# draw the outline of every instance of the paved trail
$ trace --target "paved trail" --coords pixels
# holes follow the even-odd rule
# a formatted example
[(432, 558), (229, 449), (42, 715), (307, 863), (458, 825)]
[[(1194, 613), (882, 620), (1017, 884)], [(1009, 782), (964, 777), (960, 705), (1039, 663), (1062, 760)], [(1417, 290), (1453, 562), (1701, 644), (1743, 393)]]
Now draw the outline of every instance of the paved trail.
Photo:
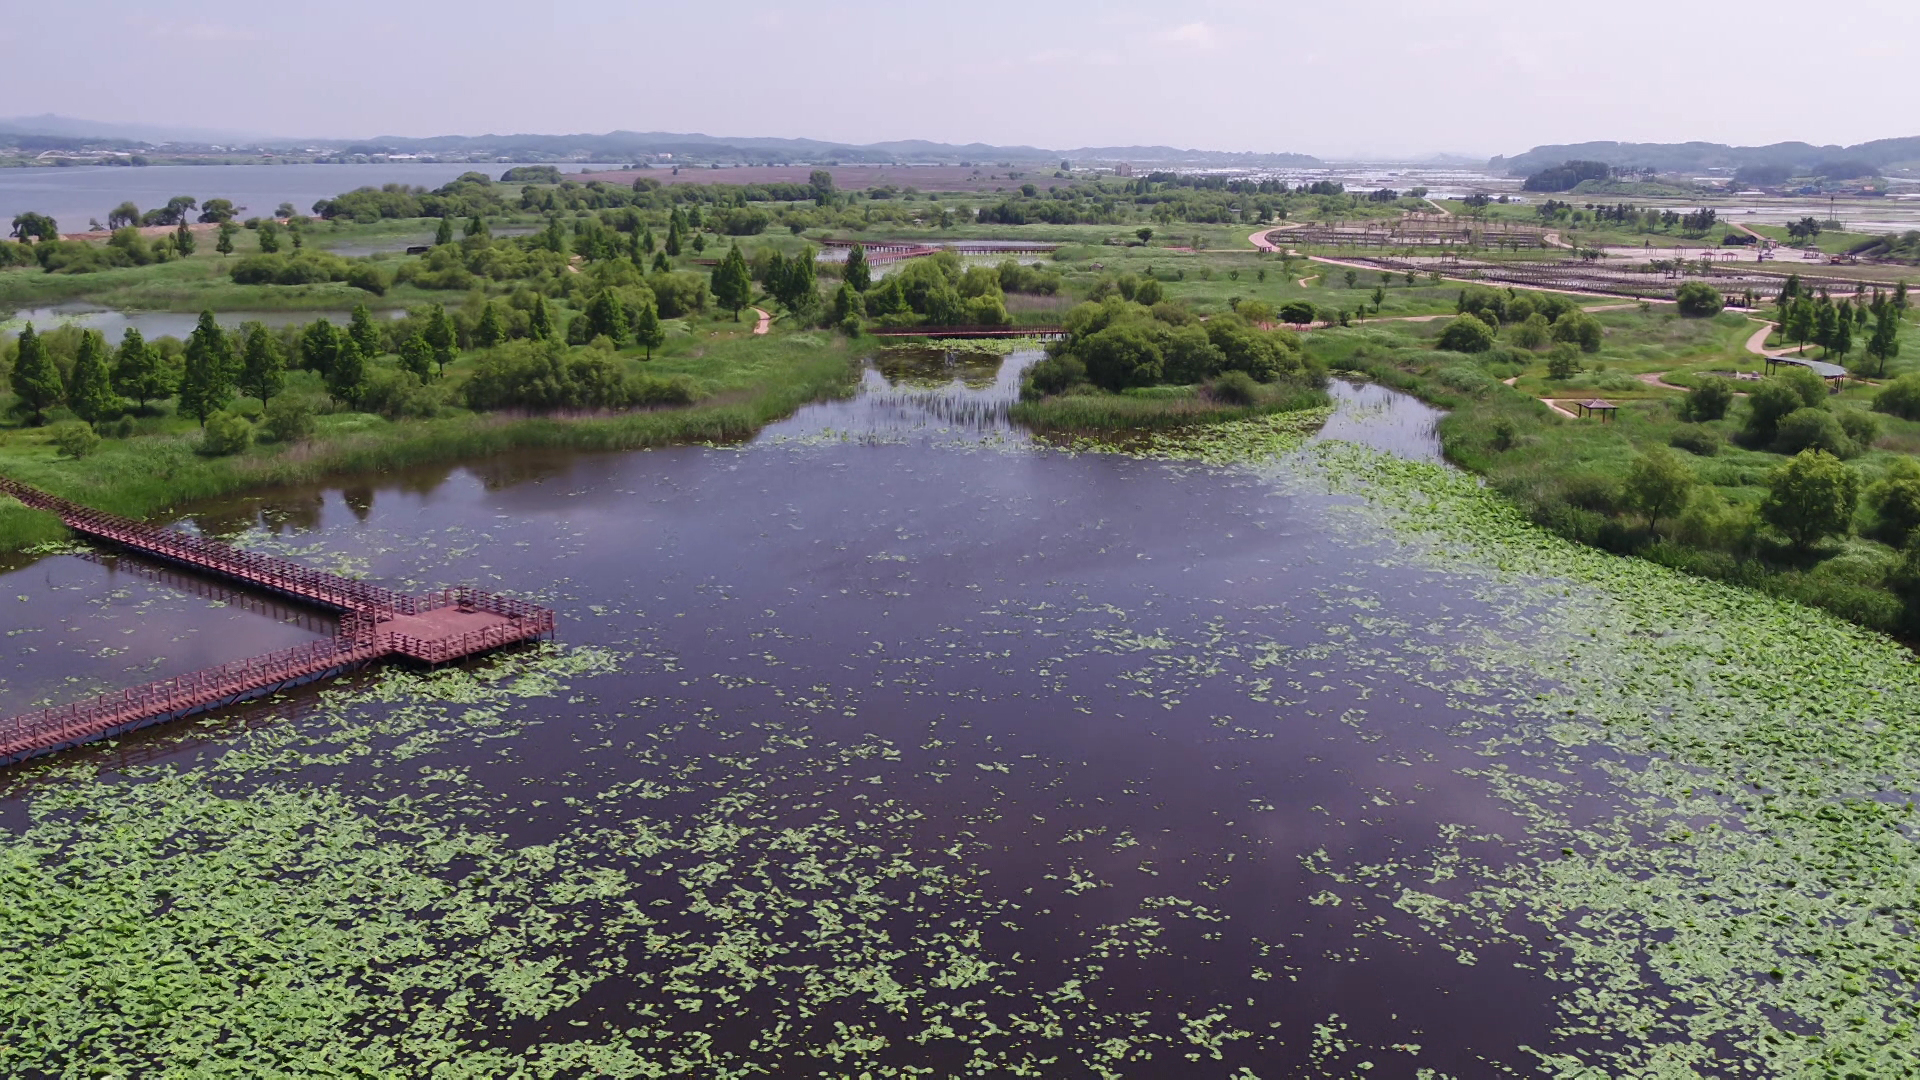
[(758, 318), (753, 334), (758, 335), (769, 334), (772, 315), (764, 309), (753, 308)]

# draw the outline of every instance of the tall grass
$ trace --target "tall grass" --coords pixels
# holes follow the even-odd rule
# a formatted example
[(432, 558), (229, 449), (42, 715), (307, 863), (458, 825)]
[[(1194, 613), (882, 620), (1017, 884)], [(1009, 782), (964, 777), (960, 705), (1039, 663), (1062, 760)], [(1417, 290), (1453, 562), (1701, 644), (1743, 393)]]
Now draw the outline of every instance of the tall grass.
[(1251, 405), (1228, 404), (1195, 393), (1177, 397), (1071, 393), (1016, 403), (1010, 410), (1010, 419), (1039, 432), (1103, 433), (1124, 430), (1160, 430), (1243, 419), (1271, 413), (1296, 411), (1325, 406), (1331, 401), (1323, 389), (1289, 385)]
[[(138, 518), (198, 500), (252, 490), (531, 450), (613, 451), (684, 442), (724, 442), (744, 439), (809, 402), (849, 391), (856, 378), (844, 346), (805, 350), (804, 357), (766, 366), (759, 382), (692, 407), (623, 413), (556, 416), (464, 414), (433, 420), (395, 422), (329, 435), (288, 447), (263, 447), (236, 457), (210, 458), (198, 455), (194, 436), (169, 435), (108, 442), (99, 452), (78, 462), (45, 454), (10, 456), (3, 463), (9, 477), (98, 509)], [(13, 550), (50, 538), (44, 523), (0, 514), (0, 550)]]

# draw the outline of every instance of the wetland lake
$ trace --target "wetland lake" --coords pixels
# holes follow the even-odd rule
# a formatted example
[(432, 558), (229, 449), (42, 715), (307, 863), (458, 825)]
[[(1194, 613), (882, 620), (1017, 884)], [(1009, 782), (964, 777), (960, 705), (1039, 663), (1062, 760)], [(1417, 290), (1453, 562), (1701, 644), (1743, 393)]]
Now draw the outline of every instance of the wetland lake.
[[(1559, 543), (1439, 460), (1432, 409), (1380, 387), (1335, 383), (1335, 409), (1319, 432), (1284, 419), (1230, 424), (1205, 441), (1158, 437), (1125, 451), (1035, 439), (1005, 419), (1031, 355), (884, 355), (848, 399), (809, 406), (743, 445), (509, 458), (194, 506), (178, 524), (409, 591), (467, 582), (557, 607), (561, 643), (436, 673), (382, 671), (14, 767), (0, 777), (1, 1071), (129, 1070), (490, 1075), (1340, 1077), (1899, 1075), (1913, 1063), (1913, 717), (1920, 681), (1894, 644), (1789, 605)], [(310, 615), (63, 552), (4, 567), (6, 710), (326, 632)], [(1844, 649), (1850, 678), (1820, 660)]]

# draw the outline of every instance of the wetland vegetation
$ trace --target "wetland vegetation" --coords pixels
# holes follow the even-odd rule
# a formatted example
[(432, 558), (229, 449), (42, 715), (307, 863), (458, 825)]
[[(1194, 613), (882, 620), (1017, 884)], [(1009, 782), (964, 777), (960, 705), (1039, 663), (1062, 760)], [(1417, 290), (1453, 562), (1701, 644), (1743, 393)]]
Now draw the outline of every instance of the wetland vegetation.
[[(1910, 652), (1875, 631), (1910, 628), (1920, 510), (1920, 341), (1891, 281), (1875, 297), (1769, 296), (1752, 312), (1510, 289), (1251, 249), (1247, 232), (1297, 220), (1388, 220), (1429, 203), (1194, 176), (1072, 181), (961, 195), (803, 185), (578, 184), (539, 176), (340, 196), (312, 218), (123, 258), (64, 249), (0, 273), (0, 304), (205, 312), (187, 335), (107, 340), (80, 326), (9, 325), (0, 472), (70, 497), (412, 589), (490, 579), (561, 609), (565, 643), (441, 673), (387, 671), (13, 768), (0, 780), (0, 1018), (0, 1069), (486, 1076), (1414, 1076), (1903, 1076), (1913, 1074), (1916, 682)], [(10, 504), (0, 512), (14, 610), (0, 686), (42, 702), (110, 678), (150, 599), (133, 589), (37, 588), (32, 560), (65, 561), (58, 524)], [(817, 243), (1013, 239), (1058, 245), (1052, 256), (818, 260)], [(1878, 337), (1872, 377), (1833, 393), (1810, 371), (1771, 372), (1747, 346), (1769, 317), (1785, 327), (1767, 344), (1852, 363)], [(880, 346), (869, 328), (1063, 326), (1061, 341)], [(1604, 396), (1613, 422), (1569, 418), (1553, 406)], [(241, 650), (248, 624), (199, 612), (209, 632)], [(324, 254), (422, 236), (426, 253)], [(223, 327), (216, 310), (313, 314)]]

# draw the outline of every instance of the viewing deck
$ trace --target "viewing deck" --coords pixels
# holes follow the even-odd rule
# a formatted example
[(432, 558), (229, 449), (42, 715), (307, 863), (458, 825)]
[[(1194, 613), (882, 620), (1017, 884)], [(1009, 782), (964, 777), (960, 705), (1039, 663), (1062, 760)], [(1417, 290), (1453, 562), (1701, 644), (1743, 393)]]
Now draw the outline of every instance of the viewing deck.
[(272, 693), (392, 657), (437, 665), (553, 634), (557, 622), (553, 611), (508, 597), (462, 588), (413, 597), (278, 558), (240, 551), (212, 539), (151, 526), (94, 510), (0, 477), (0, 491), (31, 507), (54, 513), (78, 534), (134, 552), (342, 613), (333, 638), (103, 695), (85, 701), (0, 719), (0, 764), (9, 763)]

